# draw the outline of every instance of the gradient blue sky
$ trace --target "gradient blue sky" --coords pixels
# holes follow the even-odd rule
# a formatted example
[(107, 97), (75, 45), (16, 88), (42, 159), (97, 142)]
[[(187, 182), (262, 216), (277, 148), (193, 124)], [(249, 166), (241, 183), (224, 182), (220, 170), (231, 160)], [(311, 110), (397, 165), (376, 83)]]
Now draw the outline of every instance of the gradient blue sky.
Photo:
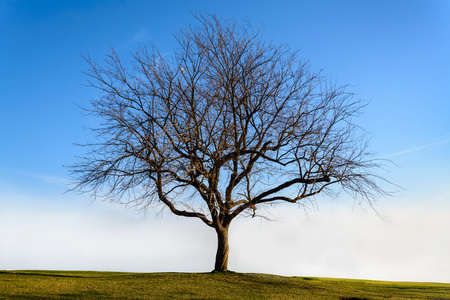
[(311, 63), (314, 70), (325, 68), (324, 73), (338, 82), (352, 84), (351, 90), (370, 102), (359, 122), (372, 136), (372, 149), (397, 163), (381, 175), (404, 188), (392, 198), (380, 199), (377, 209), (385, 218), (384, 222), (366, 207), (354, 206), (352, 199), (345, 195), (331, 202), (321, 199), (318, 211), (310, 211), (309, 220), (303, 211), (283, 206), (273, 212), (278, 222), (266, 223), (254, 220), (241, 220), (231, 227), (230, 269), (245, 272), (261, 272), (294, 275), (450, 282), (450, 220), (450, 2), (429, 0), (385, 1), (50, 1), (0, 0), (0, 269), (76, 269), (132, 271), (208, 271), (212, 269), (216, 242), (214, 233), (198, 221), (175, 218), (166, 212), (161, 215), (151, 211), (145, 216), (105, 203), (93, 203), (86, 195), (63, 194), (68, 175), (63, 165), (72, 164), (74, 155), (83, 152), (71, 143), (85, 141), (88, 137), (83, 127), (94, 121), (82, 115), (77, 105), (86, 106), (98, 92), (83, 86), (87, 78), (81, 73), (88, 68), (80, 54), (89, 54), (98, 62), (111, 45), (126, 60), (136, 47), (150, 42), (156, 44), (163, 53), (170, 53), (176, 45), (173, 34), (195, 20), (190, 12), (214, 13), (223, 18), (248, 19), (255, 26), (264, 25), (266, 38), (276, 43), (287, 43)]

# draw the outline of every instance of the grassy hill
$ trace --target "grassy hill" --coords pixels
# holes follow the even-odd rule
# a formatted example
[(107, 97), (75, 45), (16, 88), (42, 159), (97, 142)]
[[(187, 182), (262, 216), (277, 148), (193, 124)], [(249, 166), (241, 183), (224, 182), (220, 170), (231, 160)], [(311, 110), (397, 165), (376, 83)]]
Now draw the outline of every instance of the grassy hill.
[(224, 273), (129, 273), (103, 272), (56, 271), (0, 271), (0, 299), (344, 299), (450, 299), (450, 284), (432, 283), (412, 283), (321, 278), (287, 277), (264, 274)]

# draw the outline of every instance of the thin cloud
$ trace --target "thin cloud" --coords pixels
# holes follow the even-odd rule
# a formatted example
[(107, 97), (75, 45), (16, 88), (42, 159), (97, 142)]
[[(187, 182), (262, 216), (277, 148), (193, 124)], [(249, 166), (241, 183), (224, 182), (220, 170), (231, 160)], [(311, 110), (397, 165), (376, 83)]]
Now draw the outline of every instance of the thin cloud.
[(61, 177), (45, 174), (32, 173), (24, 172), (17, 172), (17, 174), (18, 174), (35, 179), (39, 180), (46, 183), (60, 185), (67, 185), (68, 183), (68, 179)]
[(132, 44), (136, 43), (140, 43), (148, 40), (149, 38), (149, 33), (147, 28), (145, 27), (141, 27), (135, 35), (131, 38), (129, 43), (133, 43)]
[(150, 40), (150, 33), (147, 26), (141, 26), (133, 36), (123, 43), (120, 47), (121, 48), (125, 48), (133, 45), (140, 44), (141, 44)]
[(441, 140), (440, 141), (428, 144), (419, 146), (401, 151), (386, 156), (386, 158), (390, 158), (403, 155), (406, 154), (415, 152), (420, 151), (425, 149), (443, 145), (448, 143), (450, 142), (450, 138), (446, 138)]

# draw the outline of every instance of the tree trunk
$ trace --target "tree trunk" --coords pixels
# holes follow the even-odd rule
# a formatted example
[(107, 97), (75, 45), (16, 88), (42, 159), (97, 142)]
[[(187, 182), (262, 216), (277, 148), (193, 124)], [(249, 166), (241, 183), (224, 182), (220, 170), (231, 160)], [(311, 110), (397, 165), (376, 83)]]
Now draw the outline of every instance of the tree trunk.
[(220, 228), (216, 228), (217, 235), (218, 239), (218, 244), (216, 256), (215, 267), (214, 271), (219, 272), (224, 272), (228, 270), (228, 255), (229, 251), (228, 236), (228, 227), (222, 227)]

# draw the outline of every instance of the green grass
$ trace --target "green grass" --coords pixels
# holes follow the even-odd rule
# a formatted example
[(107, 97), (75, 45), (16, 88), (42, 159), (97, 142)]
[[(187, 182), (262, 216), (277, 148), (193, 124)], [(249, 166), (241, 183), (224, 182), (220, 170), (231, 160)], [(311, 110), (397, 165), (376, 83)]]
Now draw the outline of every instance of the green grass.
[(132, 299), (343, 299), (450, 299), (450, 284), (434, 283), (411, 283), (322, 278), (292, 277), (285, 277), (265, 274), (223, 273), (144, 273), (88, 272), (72, 271), (0, 271), (0, 299)]

